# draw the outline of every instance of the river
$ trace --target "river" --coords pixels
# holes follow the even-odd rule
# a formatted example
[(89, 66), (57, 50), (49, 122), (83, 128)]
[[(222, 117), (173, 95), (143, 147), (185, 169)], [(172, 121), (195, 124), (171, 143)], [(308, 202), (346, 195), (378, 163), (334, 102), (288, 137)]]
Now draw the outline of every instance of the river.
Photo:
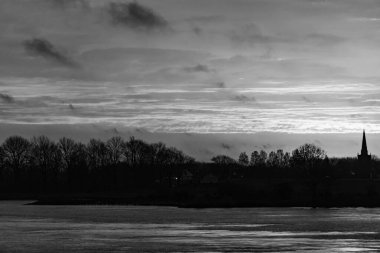
[(380, 209), (354, 208), (315, 209), (309, 208), (252, 208), (210, 209), (184, 209), (172, 207), (132, 206), (38, 206), (24, 205), (28, 201), (1, 201), (0, 206), (0, 252), (349, 252), (380, 251)]

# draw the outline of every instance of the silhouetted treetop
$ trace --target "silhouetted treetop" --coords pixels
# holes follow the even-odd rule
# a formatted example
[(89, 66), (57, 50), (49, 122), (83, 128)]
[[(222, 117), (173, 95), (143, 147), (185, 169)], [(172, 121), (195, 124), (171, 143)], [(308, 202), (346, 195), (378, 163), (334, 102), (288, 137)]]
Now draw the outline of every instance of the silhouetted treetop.
[(232, 164), (236, 164), (236, 161), (232, 158), (228, 156), (224, 155), (218, 155), (214, 157), (210, 160), (217, 164), (223, 165)]

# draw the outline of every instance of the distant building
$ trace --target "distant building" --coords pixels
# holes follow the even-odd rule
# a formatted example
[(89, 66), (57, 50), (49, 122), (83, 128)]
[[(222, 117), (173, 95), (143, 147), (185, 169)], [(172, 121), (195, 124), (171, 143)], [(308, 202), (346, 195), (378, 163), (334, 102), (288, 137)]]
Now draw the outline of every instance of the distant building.
[(365, 131), (363, 129), (363, 134), (362, 145), (361, 152), (362, 153), (358, 154), (358, 160), (361, 161), (370, 161), (371, 159), (371, 154), (368, 154), (367, 146), (366, 141)]
[(368, 177), (371, 179), (373, 179), (375, 175), (374, 170), (374, 168), (372, 162), (371, 154), (368, 154), (366, 139), (365, 132), (363, 129), (363, 135), (361, 152), (362, 153), (358, 154), (359, 170), (359, 175), (363, 176), (364, 177)]

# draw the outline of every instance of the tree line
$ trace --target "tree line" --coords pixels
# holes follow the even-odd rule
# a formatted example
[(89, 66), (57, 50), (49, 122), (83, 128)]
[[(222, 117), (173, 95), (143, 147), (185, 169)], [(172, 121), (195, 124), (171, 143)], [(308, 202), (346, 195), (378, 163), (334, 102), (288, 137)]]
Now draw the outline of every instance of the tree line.
[(246, 167), (256, 167), (279, 168), (302, 167), (306, 170), (310, 170), (314, 167), (322, 165), (322, 161), (326, 159), (328, 162), (328, 158), (325, 151), (319, 147), (313, 144), (305, 144), (292, 151), (292, 154), (285, 152), (281, 149), (274, 151), (270, 151), (269, 154), (264, 150), (257, 151), (257, 149), (251, 153), (250, 158), (246, 152), (240, 153), (237, 160), (225, 155), (218, 155), (210, 159), (215, 163), (220, 165), (235, 164)]
[(375, 178), (380, 174), (380, 161), (376, 156), (372, 156), (372, 160), (368, 161), (364, 163), (360, 161), (355, 157), (328, 158), (326, 151), (314, 144), (306, 143), (293, 150), (292, 152), (285, 152), (281, 149), (268, 152), (264, 150), (255, 151), (251, 152), (250, 156), (245, 152), (241, 152), (236, 159), (226, 155), (218, 155), (213, 157), (211, 161), (219, 166), (227, 166), (239, 167), (245, 171), (244, 176), (254, 175), (256, 177), (279, 178), (277, 177), (300, 178), (366, 178), (370, 177)]
[(53, 193), (58, 192), (92, 192), (115, 191), (126, 192), (130, 189), (137, 189), (152, 188), (159, 186), (170, 188), (180, 185), (198, 185), (204, 183), (226, 182), (231, 180), (288, 178), (320, 180), (338, 178), (358, 178), (377, 177), (378, 160), (374, 159), (364, 166), (355, 158), (328, 158), (325, 151), (321, 148), (313, 144), (305, 144), (295, 149), (291, 153), (280, 150), (267, 152), (263, 150), (251, 152), (250, 157), (246, 152), (242, 152), (236, 159), (223, 155), (214, 156), (210, 162), (198, 162), (192, 157), (173, 147), (169, 147), (162, 143), (148, 143), (133, 137), (126, 140), (120, 137), (113, 137), (108, 140), (91, 139), (86, 144), (64, 137), (55, 142), (44, 135), (28, 139), (18, 136), (10, 136), (0, 146), (0, 193), (19, 192)]
[(142, 176), (133, 169), (142, 168), (141, 174), (146, 172), (144, 178), (148, 183), (152, 179), (152, 173), (145, 171), (154, 167), (158, 169), (153, 173), (158, 178), (157, 174), (164, 172), (160, 169), (165, 168), (165, 172), (170, 174), (171, 168), (194, 163), (195, 159), (185, 154), (181, 151), (173, 147), (168, 147), (161, 142), (150, 144), (132, 137), (128, 140), (118, 137), (113, 137), (106, 141), (92, 139), (86, 144), (64, 137), (56, 142), (45, 136), (34, 137), (29, 140), (20, 136), (10, 136), (0, 145), (0, 186), (3, 190), (20, 191), (29, 189), (41, 191), (68, 190), (84, 190), (88, 188), (99, 190), (115, 189), (124, 185), (126, 181), (133, 181), (134, 177)]

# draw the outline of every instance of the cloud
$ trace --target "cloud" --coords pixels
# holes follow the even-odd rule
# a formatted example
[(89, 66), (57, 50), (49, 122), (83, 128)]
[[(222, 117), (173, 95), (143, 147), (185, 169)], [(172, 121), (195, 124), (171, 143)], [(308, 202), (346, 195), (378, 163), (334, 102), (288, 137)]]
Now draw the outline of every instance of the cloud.
[(222, 143), (221, 146), (224, 150), (225, 149), (229, 150), (233, 147), (231, 145), (224, 143)]
[(55, 7), (64, 9), (69, 8), (74, 8), (89, 9), (90, 7), (89, 3), (87, 1), (83, 0), (44, 0), (47, 2), (51, 4)]
[(184, 70), (186, 72), (206, 72), (204, 73), (212, 72), (212, 71), (207, 65), (197, 64), (197, 65), (189, 67), (185, 67)]
[(0, 93), (0, 100), (1, 100), (7, 103), (13, 103), (15, 102), (14, 98), (10, 95), (2, 93)]
[(342, 37), (331, 34), (315, 33), (311, 33), (313, 34), (308, 34), (306, 37), (306, 39), (316, 43), (317, 45), (322, 46), (332, 46), (340, 44), (346, 41), (346, 39)]
[(246, 102), (254, 102), (257, 100), (253, 97), (249, 97), (244, 95), (237, 95), (232, 98), (235, 100)]
[(351, 18), (348, 20), (359, 22), (379, 22), (380, 20), (380, 18), (370, 17), (360, 17), (356, 18)]
[(184, 71), (184, 67), (189, 66), (194, 66), (201, 62), (205, 62), (212, 56), (208, 53), (190, 50), (182, 50), (139, 47), (130, 48), (116, 48), (96, 49), (87, 51), (78, 56), (81, 62), (87, 62), (86, 69), (92, 70), (99, 78), (123, 81), (128, 80), (129, 82), (136, 81), (159, 83), (174, 83), (192, 81), (198, 78), (203, 78), (203, 76), (191, 75)]
[(53, 44), (46, 40), (41, 38), (35, 38), (28, 40), (24, 41), (24, 46), (27, 52), (47, 59), (52, 60), (68, 67), (78, 67), (78, 64), (76, 63), (62, 52), (56, 48)]
[(253, 23), (246, 25), (239, 29), (232, 31), (229, 36), (232, 41), (237, 43), (241, 45), (245, 45), (254, 46), (259, 44), (266, 45), (267, 45), (273, 42), (278, 42), (279, 39), (266, 35)]
[(302, 96), (302, 98), (305, 102), (310, 103), (314, 102), (313, 101), (307, 97), (306, 96)]
[(193, 27), (192, 30), (195, 34), (199, 36), (203, 33), (203, 29), (199, 28), (201, 27), (195, 26), (197, 27)]
[(200, 23), (204, 24), (213, 23), (220, 23), (226, 21), (226, 20), (225, 16), (221, 15), (208, 15), (204, 16), (195, 16), (187, 19), (185, 20), (191, 23)]
[(126, 3), (119, 3), (111, 2), (109, 6), (108, 12), (112, 19), (112, 22), (117, 25), (125, 25), (133, 29), (140, 30), (153, 30), (158, 29), (160, 30), (169, 28), (168, 22), (162, 17), (151, 9), (136, 2)]
[(217, 82), (216, 85), (218, 88), (225, 88), (226, 86), (224, 82)]
[(74, 109), (75, 111), (75, 107), (71, 104), (69, 104), (69, 109), (73, 111)]

